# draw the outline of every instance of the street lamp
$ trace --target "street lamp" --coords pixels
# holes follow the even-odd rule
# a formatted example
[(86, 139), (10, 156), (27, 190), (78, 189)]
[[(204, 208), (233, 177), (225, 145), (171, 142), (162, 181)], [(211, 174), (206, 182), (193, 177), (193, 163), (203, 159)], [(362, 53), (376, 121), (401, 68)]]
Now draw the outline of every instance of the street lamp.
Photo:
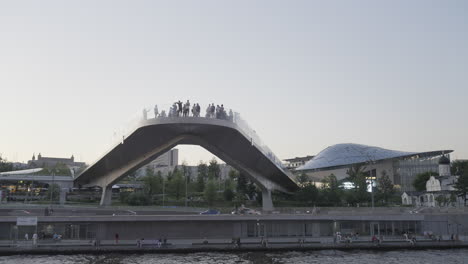
[(188, 179), (186, 169), (187, 169), (186, 167), (184, 171), (185, 181), (185, 207), (187, 207), (188, 199)]
[(373, 174), (373, 170), (370, 170), (369, 173), (370, 173), (370, 177), (368, 178), (370, 178), (371, 190), (371, 201), (372, 211), (374, 208), (374, 200), (373, 185), (373, 181), (376, 175), (371, 175)]
[(53, 170), (52, 173), (52, 184), (49, 185), (50, 199), (50, 207), (52, 207), (53, 193), (53, 189), (52, 189), (55, 185), (54, 186), (55, 182), (54, 184), (55, 180), (55, 170)]
[[(373, 211), (374, 209), (374, 201), (373, 184), (373, 180), (376, 178), (377, 174), (377, 169), (372, 169), (372, 167), (369, 171), (369, 176), (370, 177), (366, 178), (370, 180), (371, 188), (371, 205)], [(370, 165), (376, 164), (375, 163), (375, 162), (370, 155), (367, 155), (368, 163)], [(375, 175), (373, 175), (373, 171), (375, 170)]]
[(165, 179), (166, 178), (162, 177), (163, 187), (162, 185), (163, 189), (163, 208), (165, 205)]

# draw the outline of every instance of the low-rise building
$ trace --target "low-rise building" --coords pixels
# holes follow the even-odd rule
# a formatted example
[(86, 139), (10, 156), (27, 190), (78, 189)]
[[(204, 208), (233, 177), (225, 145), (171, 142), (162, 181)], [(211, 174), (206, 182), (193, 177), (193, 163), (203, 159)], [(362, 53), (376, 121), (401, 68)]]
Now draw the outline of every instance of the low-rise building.
[(426, 183), (426, 191), (422, 192), (411, 191), (403, 192), (402, 197), (401, 195), (403, 205), (411, 205), (419, 207), (431, 207), (463, 204), (463, 200), (462, 197), (457, 197), (454, 186), (457, 182), (458, 176), (451, 175), (450, 168), (450, 159), (444, 155), (439, 160), (438, 176), (430, 176), (429, 180)]
[(74, 157), (72, 154), (71, 158), (46, 157), (43, 156), (39, 153), (36, 160), (34, 153), (32, 158), (33, 159), (28, 161), (28, 167), (31, 168), (52, 168), (57, 166), (58, 165), (64, 165), (70, 167), (75, 167), (80, 168), (85, 166), (85, 162), (76, 162)]
[(307, 162), (313, 158), (315, 156), (308, 156), (310, 155), (303, 157), (297, 157), (288, 159), (284, 159), (286, 168), (290, 170), (294, 170), (299, 167), (304, 165)]

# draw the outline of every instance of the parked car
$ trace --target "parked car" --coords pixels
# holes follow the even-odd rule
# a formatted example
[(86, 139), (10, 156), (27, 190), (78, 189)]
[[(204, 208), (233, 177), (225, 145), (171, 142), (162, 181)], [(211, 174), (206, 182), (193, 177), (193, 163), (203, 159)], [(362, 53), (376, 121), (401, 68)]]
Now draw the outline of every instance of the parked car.
[(220, 211), (214, 209), (211, 209), (204, 211), (199, 214), (201, 215), (219, 215), (220, 213)]

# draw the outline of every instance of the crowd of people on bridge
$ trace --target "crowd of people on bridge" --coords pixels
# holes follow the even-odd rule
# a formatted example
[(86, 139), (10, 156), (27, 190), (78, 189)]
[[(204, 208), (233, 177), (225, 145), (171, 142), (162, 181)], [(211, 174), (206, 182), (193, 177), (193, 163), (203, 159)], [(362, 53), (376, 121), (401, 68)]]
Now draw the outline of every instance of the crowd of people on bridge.
[[(174, 102), (167, 113), (163, 109), (160, 113), (157, 105), (154, 106), (154, 118), (163, 117), (190, 117), (188, 116), (196, 117), (200, 117), (201, 109), (200, 104), (196, 103), (191, 107), (190, 101), (188, 100), (184, 103), (180, 101)], [(232, 110), (230, 108), (229, 112), (226, 111), (223, 104), (219, 105), (218, 106), (213, 103), (208, 105), (205, 116), (207, 118), (213, 118), (218, 119), (227, 120), (232, 122), (234, 119), (234, 115)], [(145, 108), (143, 110), (143, 119), (148, 119), (148, 112), (151, 111)]]

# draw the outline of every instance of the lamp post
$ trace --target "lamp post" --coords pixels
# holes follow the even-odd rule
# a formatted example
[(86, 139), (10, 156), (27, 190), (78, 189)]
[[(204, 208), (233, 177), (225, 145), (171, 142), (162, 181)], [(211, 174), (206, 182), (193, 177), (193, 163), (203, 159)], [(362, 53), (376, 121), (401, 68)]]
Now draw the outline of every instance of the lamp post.
[[(377, 172), (375, 168), (375, 175), (373, 175), (373, 171), (372, 167), (369, 171), (369, 176), (371, 187), (370, 192), (371, 190), (371, 202), (372, 212), (374, 209), (374, 201), (373, 184), (373, 179), (376, 178), (377, 174), (376, 176)], [(375, 163), (375, 162), (370, 155), (367, 155), (368, 163), (370, 165), (376, 164)]]
[(53, 189), (52, 189), (55, 185), (54, 186), (55, 182), (54, 184), (55, 180), (55, 171), (52, 171), (52, 184), (49, 185), (50, 199), (50, 207), (52, 207), (53, 193)]
[(186, 167), (184, 171), (185, 181), (185, 207), (189, 206), (187, 205), (188, 203), (188, 181), (187, 172), (185, 171), (186, 169)]
[(165, 179), (166, 178), (162, 177), (162, 181), (163, 185), (162, 187), (163, 195), (163, 208), (165, 205)]
[(374, 200), (373, 185), (373, 180), (374, 176), (372, 174), (372, 170), (370, 171), (371, 177), (370, 176), (371, 186), (371, 202), (372, 210), (374, 210)]

